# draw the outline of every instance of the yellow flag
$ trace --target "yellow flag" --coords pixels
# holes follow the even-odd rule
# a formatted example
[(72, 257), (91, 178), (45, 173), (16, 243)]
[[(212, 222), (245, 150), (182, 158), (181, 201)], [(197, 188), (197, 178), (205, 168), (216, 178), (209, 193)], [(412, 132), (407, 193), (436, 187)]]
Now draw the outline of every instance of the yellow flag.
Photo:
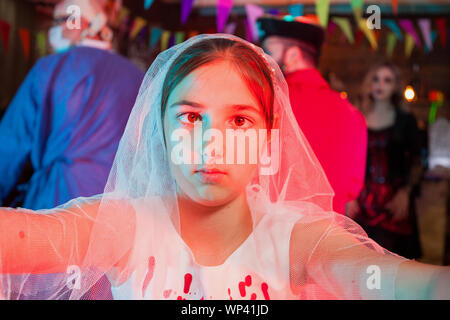
[(140, 17), (136, 17), (133, 24), (132, 28), (130, 32), (130, 38), (133, 39), (137, 36), (137, 35), (147, 23), (148, 22), (144, 19)]
[(397, 37), (394, 32), (390, 32), (387, 36), (386, 54), (390, 57), (392, 56), (396, 44), (397, 38)]
[(405, 37), (405, 56), (409, 58), (411, 54), (414, 47), (414, 39), (408, 32)]
[(367, 25), (367, 20), (365, 19), (361, 19), (358, 21), (358, 25), (359, 27), (363, 32), (366, 36), (372, 48), (372, 49), (376, 50), (378, 46), (375, 35), (373, 30), (368, 28)]
[(161, 51), (163, 51), (167, 49), (168, 47), (170, 36), (171, 35), (170, 31), (164, 30), (161, 37)]

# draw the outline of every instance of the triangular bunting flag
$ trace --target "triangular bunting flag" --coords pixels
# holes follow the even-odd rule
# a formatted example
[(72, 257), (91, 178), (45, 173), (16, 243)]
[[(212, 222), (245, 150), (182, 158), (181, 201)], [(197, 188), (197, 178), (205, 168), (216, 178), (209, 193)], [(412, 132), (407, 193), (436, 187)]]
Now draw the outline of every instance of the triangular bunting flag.
[(421, 42), (419, 37), (415, 31), (414, 25), (412, 21), (407, 19), (401, 19), (399, 22), (399, 24), (405, 31), (406, 32), (411, 35), (414, 40), (416, 46), (420, 47), (421, 46)]
[(358, 25), (360, 29), (361, 29), (367, 38), (373, 50), (376, 50), (378, 46), (376, 38), (374, 32), (374, 30), (368, 28), (367, 25), (367, 20), (365, 19), (360, 19)]
[(175, 33), (175, 44), (179, 44), (183, 42), (184, 41), (185, 33), (183, 31), (179, 31)]
[(20, 28), (18, 31), (21, 42), (24, 52), (25, 58), (28, 60), (30, 57), (30, 32), (29, 30), (24, 28)]
[(348, 18), (336, 17), (332, 18), (332, 20), (335, 24), (339, 26), (339, 27), (345, 35), (348, 41), (352, 44), (354, 43), (354, 39), (350, 23)]
[(120, 10), (117, 21), (117, 26), (120, 26), (124, 20), (126, 20), (130, 14), (130, 12), (128, 8), (124, 7), (123, 6)]
[(263, 15), (264, 15), (264, 9), (258, 6), (251, 4), (246, 4), (245, 6), (247, 14), (247, 19), (246, 19), (251, 36), (251, 41), (255, 42), (258, 41), (259, 37), (259, 33), (257, 25), (257, 19)]
[(187, 21), (190, 15), (193, 6), (194, 0), (182, 0), (181, 3), (181, 24), (184, 25)]
[(328, 23), (329, 11), (329, 0), (317, 0), (315, 8), (316, 8), (316, 13), (319, 19), (320, 24), (324, 27), (327, 27)]
[(444, 18), (439, 18), (435, 20), (436, 24), (436, 28), (437, 27), (441, 45), (443, 46), (441, 47), (446, 47), (447, 40), (446, 29), (446, 19)]
[(431, 48), (430, 50), (427, 45), (425, 48), (425, 52), (427, 53), (431, 52), (431, 51), (433, 47), (433, 45), (437, 37), (437, 31), (433, 30), (432, 32), (431, 30), (431, 36), (430, 34), (431, 42)]
[(358, 47), (362, 40), (364, 36), (364, 33), (360, 30), (358, 29), (355, 35), (355, 46)]
[(235, 30), (236, 30), (237, 24), (234, 22), (230, 22), (232, 23), (227, 24), (225, 28), (224, 33), (230, 34), (234, 34)]
[(171, 35), (171, 32), (166, 30), (162, 32), (161, 39), (161, 51), (163, 51), (167, 49), (169, 45), (169, 39)]
[(160, 39), (163, 31), (161, 28), (157, 27), (153, 27), (151, 30), (150, 34), (150, 48), (154, 48)]
[(415, 41), (412, 35), (408, 33), (408, 34), (405, 35), (405, 56), (409, 58), (411, 54), (414, 47)]
[(356, 21), (358, 21), (362, 18), (363, 10), (363, 0), (351, 0), (350, 2), (355, 18)]
[(140, 17), (136, 17), (132, 25), (130, 33), (130, 38), (133, 39), (135, 38), (140, 31), (144, 28), (147, 23), (148, 22), (144, 19)]
[(328, 25), (328, 29), (327, 30), (329, 35), (332, 36), (334, 33), (336, 29), (337, 25), (334, 21), (329, 21)]
[(397, 15), (398, 11), (398, 0), (391, 0), (392, 8), (394, 14)]
[(431, 21), (428, 19), (424, 19), (426, 18), (422, 19), (419, 19), (418, 24), (421, 30), (422, 34), (425, 44), (425, 50), (431, 51), (432, 49), (431, 30)]
[(217, 32), (220, 33), (224, 32), (224, 30), (225, 26), (230, 14), (231, 10), (233, 6), (233, 0), (218, 0), (216, 10), (216, 24)]
[(394, 32), (390, 32), (387, 36), (387, 40), (386, 51), (387, 56), (392, 57), (395, 46), (396, 45), (397, 37)]
[(246, 40), (250, 42), (251, 42), (253, 37), (251, 27), (250, 29), (250, 25), (248, 19), (246, 19), (245, 21), (244, 19), (245, 30)]
[(145, 10), (148, 10), (151, 6), (153, 4), (154, 0), (145, 0), (144, 5)]
[(41, 31), (36, 34), (36, 42), (39, 55), (41, 57), (46, 55), (46, 34), (43, 32)]
[(383, 18), (382, 23), (388, 27), (393, 31), (396, 36), (398, 40), (403, 40), (402, 32), (401, 31), (399, 27), (395, 21), (390, 19), (384, 19)]
[(8, 52), (9, 48), (9, 38), (10, 34), (11, 26), (8, 22), (1, 20), (0, 21), (0, 28), (1, 36), (3, 41), (3, 45), (6, 52)]

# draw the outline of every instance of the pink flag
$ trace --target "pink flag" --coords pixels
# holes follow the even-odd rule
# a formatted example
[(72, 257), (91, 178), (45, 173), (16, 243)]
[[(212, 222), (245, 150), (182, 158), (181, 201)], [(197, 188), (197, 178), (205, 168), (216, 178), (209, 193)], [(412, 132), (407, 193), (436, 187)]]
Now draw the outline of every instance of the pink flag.
[(337, 24), (332, 21), (331, 20), (328, 24), (328, 33), (331, 35), (333, 35), (336, 29), (337, 25)]
[(233, 6), (233, 0), (218, 0), (217, 2), (217, 6), (216, 10), (217, 12), (216, 16), (217, 16), (216, 20), (217, 30), (218, 33), (222, 33), (224, 29), (230, 13)]
[(237, 24), (234, 22), (230, 22), (232, 23), (227, 24), (225, 28), (224, 33), (230, 34), (234, 34), (235, 30), (236, 30)]
[(248, 26), (250, 30), (251, 34), (251, 40), (255, 42), (259, 40), (259, 35), (257, 25), (256, 23), (258, 18), (264, 15), (264, 9), (258, 6), (250, 4), (245, 5), (245, 6), (247, 14), (247, 18)]
[(422, 19), (419, 19), (418, 24), (421, 30), (426, 46), (429, 50), (432, 50), (431, 28), (431, 23), (429, 19), (424, 19), (426, 18)]
[(252, 41), (252, 33), (248, 20), (244, 20), (245, 28), (246, 40), (250, 42)]
[(414, 40), (416, 46), (421, 47), (421, 42), (419, 37), (416, 32), (412, 21), (408, 19), (401, 19), (399, 22), (400, 25), (405, 31), (406, 32), (410, 34)]
[(181, 23), (182, 25), (186, 23), (187, 19), (188, 19), (191, 12), (193, 6), (194, 0), (182, 0), (181, 5)]

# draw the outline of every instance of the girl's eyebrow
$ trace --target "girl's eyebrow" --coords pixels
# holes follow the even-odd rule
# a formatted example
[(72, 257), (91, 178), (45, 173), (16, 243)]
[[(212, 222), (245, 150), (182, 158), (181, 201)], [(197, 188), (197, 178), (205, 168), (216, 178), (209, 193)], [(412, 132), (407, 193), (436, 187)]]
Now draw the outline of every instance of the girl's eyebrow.
[(169, 106), (171, 107), (168, 108), (171, 108), (175, 106), (182, 105), (186, 105), (191, 106), (195, 108), (204, 108), (204, 106), (202, 104), (194, 102), (187, 100), (183, 100), (176, 102)]
[[(261, 110), (251, 105), (239, 104), (232, 104), (227, 107), (232, 108), (236, 110), (236, 111), (249, 110), (257, 113), (261, 113)], [(204, 105), (200, 104), (201, 103), (194, 102), (187, 100), (182, 100), (174, 103), (168, 108), (170, 108), (181, 105), (185, 105), (190, 106), (196, 108), (205, 108)]]
[(234, 105), (230, 105), (230, 108), (234, 108), (236, 111), (240, 111), (247, 110), (252, 111), (259, 114), (263, 112), (258, 108), (254, 106), (250, 105), (236, 104), (232, 104)]

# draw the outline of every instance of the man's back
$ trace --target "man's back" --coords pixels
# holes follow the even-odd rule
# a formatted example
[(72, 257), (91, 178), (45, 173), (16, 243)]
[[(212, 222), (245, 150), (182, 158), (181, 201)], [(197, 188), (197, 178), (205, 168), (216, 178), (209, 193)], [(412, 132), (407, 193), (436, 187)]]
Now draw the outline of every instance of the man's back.
[(66, 52), (49, 56), (39, 60), (30, 72), (13, 100), (0, 124), (0, 135), (5, 142), (0, 147), (0, 173), (5, 179), (0, 184), (0, 200), (8, 195), (17, 182), (25, 163), (30, 162), (33, 169), (33, 175), (27, 184), (23, 187), (25, 196), (20, 206), (31, 209), (52, 208), (73, 198), (101, 193), (105, 185), (118, 145), (137, 95), (144, 74), (124, 57), (105, 51), (87, 47), (76, 47)]
[(292, 109), (301, 129), (305, 135), (323, 168), (335, 193), (333, 205), (335, 211), (344, 214), (346, 202), (356, 199), (363, 185), (364, 181), (367, 147), (367, 129), (365, 120), (361, 113), (346, 100), (341, 98), (339, 94), (332, 90), (316, 69), (307, 69), (297, 71), (287, 75), (286, 79), (289, 87)]

